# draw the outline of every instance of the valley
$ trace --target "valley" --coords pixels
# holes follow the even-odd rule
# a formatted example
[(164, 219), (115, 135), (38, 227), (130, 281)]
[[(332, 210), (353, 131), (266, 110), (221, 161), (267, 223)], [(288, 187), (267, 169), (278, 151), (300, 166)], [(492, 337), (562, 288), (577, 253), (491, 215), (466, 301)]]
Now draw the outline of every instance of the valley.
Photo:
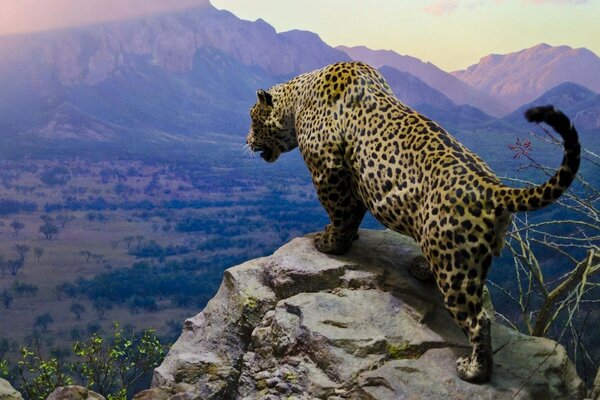
[[(283, 176), (284, 172), (268, 171), (273, 180), (251, 177), (258, 172), (225, 165), (206, 168), (184, 169), (163, 164), (150, 165), (135, 161), (94, 162), (78, 160), (2, 162), (0, 180), (5, 200), (0, 201), (0, 309), (0, 338), (2, 354), (15, 356), (19, 346), (32, 343), (36, 336), (43, 337), (44, 348), (68, 349), (73, 341), (87, 337), (92, 332), (110, 332), (115, 321), (136, 331), (152, 327), (168, 342), (178, 335), (184, 319), (197, 313), (216, 292), (225, 268), (267, 254), (292, 238), (320, 228), (325, 222), (325, 216), (316, 199), (308, 174)], [(263, 172), (261, 159), (238, 160)], [(10, 268), (20, 258), (23, 264), (17, 268)], [(47, 225), (56, 228), (48, 235)]]

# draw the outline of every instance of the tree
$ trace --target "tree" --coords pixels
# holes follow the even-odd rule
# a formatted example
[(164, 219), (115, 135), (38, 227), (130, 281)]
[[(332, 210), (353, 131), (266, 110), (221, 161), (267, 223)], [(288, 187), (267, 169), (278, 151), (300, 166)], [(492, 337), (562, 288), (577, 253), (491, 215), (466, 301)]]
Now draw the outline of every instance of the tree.
[(80, 320), (81, 314), (85, 312), (86, 310), (84, 306), (81, 303), (75, 302), (73, 303), (72, 303), (70, 307), (70, 311), (74, 314), (75, 314), (76, 320)]
[(21, 222), (16, 220), (13, 220), (10, 225), (14, 232), (13, 234), (15, 239), (18, 238), (18, 235), (21, 230), (25, 227), (24, 223)]
[(23, 296), (28, 295), (32, 296), (36, 294), (39, 288), (35, 285), (34, 284), (30, 284), (19, 282), (18, 280), (14, 282), (13, 283), (11, 287), (11, 288), (14, 293), (19, 296)]
[(39, 247), (35, 247), (34, 250), (34, 254), (37, 260), (38, 265), (39, 264), (41, 256), (44, 254), (44, 249)]
[[(594, 314), (592, 306), (600, 301), (600, 208), (600, 190), (593, 182), (595, 177), (586, 177), (586, 163), (594, 168), (600, 167), (600, 156), (585, 149), (582, 153), (582, 166), (571, 188), (563, 194), (553, 207), (553, 220), (536, 221), (528, 213), (516, 214), (506, 244), (513, 257), (514, 272), (518, 286), (516, 294), (494, 281), (488, 281), (492, 287), (511, 301), (502, 303), (504, 307), (516, 306), (519, 316), (511, 319), (499, 314), (510, 325), (531, 335), (550, 337), (564, 345), (585, 379), (590, 379), (590, 370), (595, 374), (600, 358), (596, 336), (583, 334), (586, 330), (598, 331), (598, 321), (588, 317)], [(536, 161), (531, 155), (531, 145), (526, 141), (520, 141), (509, 147), (516, 152), (515, 158), (522, 157), (528, 160), (528, 167), (551, 176), (554, 172), (554, 168), (548, 168)], [(549, 261), (560, 266), (560, 275), (548, 277), (543, 264)], [(561, 143), (546, 130), (546, 136), (532, 135), (539, 140), (562, 147)], [(520, 184), (535, 184), (522, 180), (510, 179)]]
[(53, 218), (48, 214), (42, 214), (39, 218), (46, 224), (55, 222), (54, 221)]
[(9, 259), (6, 263), (8, 269), (11, 274), (11, 275), (16, 276), (19, 270), (23, 267), (24, 263), (23, 259), (19, 258), (19, 259), (12, 260), (14, 259)]
[(11, 345), (8, 339), (6, 338), (1, 338), (0, 341), (0, 359), (4, 359), (6, 358), (6, 354), (11, 350)]
[(25, 260), (25, 256), (29, 251), (30, 250), (29, 246), (22, 244), (15, 244), (13, 247), (16, 252), (18, 253), (19, 257), (19, 259), (23, 261)]
[(8, 291), (4, 290), (2, 293), (2, 302), (5, 309), (8, 309), (12, 303), (13, 301), (13, 297)]
[(63, 214), (56, 216), (56, 220), (60, 225), (62, 229), (64, 229), (67, 223), (72, 221), (76, 219), (76, 217), (72, 215), (61, 215)]
[(55, 287), (55, 292), (57, 296), (57, 299), (60, 300), (61, 299), (63, 294), (64, 294), (69, 298), (74, 298), (78, 295), (78, 290), (77, 285), (74, 284), (70, 282), (65, 282), (61, 284), (60, 284)]
[(47, 313), (37, 316), (34, 324), (34, 328), (40, 328), (42, 332), (47, 332), (49, 325), (50, 325), (54, 322), (53, 318), (50, 313)]
[(54, 235), (58, 234), (59, 230), (57, 226), (51, 222), (47, 222), (42, 225), (41, 225), (39, 229), (40, 233), (42, 233), (47, 240), (51, 240)]
[(112, 305), (109, 300), (103, 297), (97, 299), (95, 299), (93, 303), (93, 307), (96, 312), (97, 312), (99, 319), (103, 319), (106, 312), (107, 311), (112, 309)]
[(127, 249), (130, 249), (130, 247), (133, 241), (134, 241), (134, 237), (132, 236), (125, 236), (123, 239), (124, 242), (126, 243)]
[(86, 261), (86, 263), (89, 263), (90, 259), (93, 255), (94, 254), (87, 250), (83, 250), (79, 251), (79, 253), (81, 256), (85, 257)]

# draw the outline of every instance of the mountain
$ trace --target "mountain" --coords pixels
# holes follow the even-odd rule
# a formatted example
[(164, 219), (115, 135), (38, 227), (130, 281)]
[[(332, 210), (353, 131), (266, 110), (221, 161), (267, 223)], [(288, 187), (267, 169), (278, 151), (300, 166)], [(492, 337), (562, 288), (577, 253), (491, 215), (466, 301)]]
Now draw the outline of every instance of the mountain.
[(475, 89), (429, 62), (424, 62), (414, 57), (402, 55), (390, 50), (372, 50), (364, 46), (349, 47), (345, 46), (339, 46), (335, 48), (342, 51), (350, 56), (353, 60), (362, 61), (371, 65), (376, 68), (380, 68), (386, 65), (411, 74), (442, 93), (458, 105), (467, 104), (478, 108), (491, 115), (498, 116), (504, 115), (509, 111), (496, 100), (483, 92)]
[(441, 92), (431, 87), (420, 79), (409, 73), (401, 71), (395, 68), (385, 65), (379, 69), (397, 98), (411, 107), (439, 123), (447, 129), (452, 131), (461, 129), (477, 127), (495, 118), (474, 107), (467, 105), (462, 105), (458, 106)]
[(401, 71), (387, 65), (379, 68), (379, 69), (397, 98), (408, 105), (417, 109), (419, 105), (428, 104), (441, 109), (448, 110), (456, 105), (442, 93), (428, 85), (420, 79), (409, 73)]
[(592, 52), (584, 48), (575, 49), (568, 46), (562, 46), (554, 47), (547, 44), (541, 44), (531, 48), (504, 55), (489, 55), (481, 59), (479, 63), (471, 66), (465, 70), (453, 72), (453, 75), (470, 85), (498, 99), (507, 107), (514, 109), (537, 98), (552, 88), (564, 82), (572, 82), (583, 86), (595, 92), (600, 92), (600, 58)]
[(589, 132), (596, 131), (600, 132), (600, 94), (595, 93), (583, 86), (570, 82), (565, 82), (551, 89), (538, 98), (531, 102), (522, 106), (505, 118), (505, 120), (516, 125), (523, 125), (523, 113), (528, 109), (534, 106), (549, 104), (553, 105), (568, 115), (573, 123), (580, 132)]
[[(91, 151), (96, 151), (96, 141), (111, 151), (128, 151), (137, 146), (142, 153), (145, 144), (183, 143), (189, 138), (197, 138), (206, 132), (220, 132), (244, 136), (247, 130), (249, 108), (255, 100), (255, 89), (270, 86), (299, 73), (309, 71), (340, 60), (350, 60), (347, 55), (326, 45), (316, 34), (298, 30), (280, 33), (261, 19), (254, 22), (241, 20), (230, 13), (208, 6), (162, 15), (155, 15), (85, 27), (4, 37), (0, 37), (0, 134), (5, 144), (11, 144), (23, 155), (57, 144), (75, 148), (74, 140), (87, 142)], [(12, 148), (3, 145), (2, 154), (12, 154)]]

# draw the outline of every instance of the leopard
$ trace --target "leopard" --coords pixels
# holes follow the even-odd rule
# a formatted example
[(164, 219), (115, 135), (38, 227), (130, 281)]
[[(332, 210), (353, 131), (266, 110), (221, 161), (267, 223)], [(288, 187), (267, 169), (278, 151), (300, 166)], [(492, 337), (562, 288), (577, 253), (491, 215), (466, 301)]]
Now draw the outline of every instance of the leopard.
[(456, 372), (462, 380), (473, 383), (486, 383), (492, 378), (493, 364), (490, 317), (482, 305), (484, 286), (493, 257), (500, 254), (514, 213), (540, 209), (556, 201), (572, 183), (579, 168), (581, 147), (576, 129), (565, 114), (551, 105), (530, 108), (524, 114), (529, 123), (546, 123), (562, 137), (564, 151), (561, 165), (548, 181), (538, 186), (515, 188), (503, 184), (482, 159), (462, 144), (437, 123), (406, 105), (396, 97), (380, 72), (365, 63), (355, 61), (335, 63), (256, 92), (257, 99), (250, 111), (251, 123), (245, 146), (271, 164), (282, 154), (298, 147), (311, 176), (319, 201), (329, 216), (329, 224), (313, 237), (317, 251), (333, 255), (346, 254), (358, 236), (358, 229), (367, 211), (387, 228), (413, 238), (421, 249), (424, 261), (410, 270), (417, 278), (433, 280), (443, 298), (443, 305), (468, 338), (471, 352), (456, 359)]

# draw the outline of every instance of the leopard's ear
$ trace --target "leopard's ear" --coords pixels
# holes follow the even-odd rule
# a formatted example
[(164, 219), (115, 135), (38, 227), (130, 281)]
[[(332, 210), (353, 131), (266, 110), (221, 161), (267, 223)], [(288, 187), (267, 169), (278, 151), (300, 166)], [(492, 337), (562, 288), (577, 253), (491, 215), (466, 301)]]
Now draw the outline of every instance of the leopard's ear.
[(259, 104), (273, 107), (273, 103), (271, 94), (264, 90), (260, 89), (256, 91), (259, 103)]

